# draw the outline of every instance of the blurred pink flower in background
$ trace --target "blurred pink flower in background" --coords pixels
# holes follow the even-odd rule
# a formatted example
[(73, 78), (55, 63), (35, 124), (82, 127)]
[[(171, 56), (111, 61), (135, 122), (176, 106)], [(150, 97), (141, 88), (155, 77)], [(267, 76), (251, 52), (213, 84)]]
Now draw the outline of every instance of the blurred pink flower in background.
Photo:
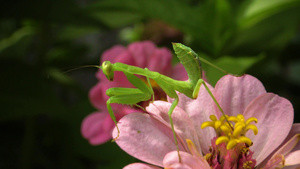
[[(294, 113), (292, 105), (288, 100), (272, 93), (267, 93), (261, 82), (253, 76), (247, 75), (240, 77), (227, 75), (220, 79), (214, 88), (208, 84), (210, 89), (222, 107), (226, 115), (230, 116), (229, 119), (243, 115), (245, 126), (252, 126), (247, 124), (246, 119), (257, 118), (256, 126), (258, 130), (257, 136), (251, 131), (241, 135), (250, 138), (253, 145), (249, 145), (242, 142), (238, 143), (233, 149), (227, 149), (224, 142), (220, 144), (216, 145), (216, 140), (219, 136), (213, 128), (207, 128), (201, 129), (201, 125), (208, 121), (212, 120), (212, 115), (220, 119), (222, 115), (209, 95), (202, 85), (197, 99), (193, 100), (179, 93), (179, 103), (172, 115), (179, 145), (181, 157), (181, 162), (179, 162), (178, 156), (167, 113), (172, 103), (161, 101), (155, 101), (146, 108), (148, 113), (133, 113), (125, 116), (119, 121), (120, 135), (116, 142), (121, 148), (129, 154), (150, 164), (134, 163), (127, 166), (124, 169), (134, 169), (138, 168), (147, 169), (156, 169), (160, 167), (176, 169), (223, 168), (267, 168), (271, 169), (284, 167), (291, 168), (296, 168), (300, 166), (300, 124), (293, 124)], [(112, 136), (116, 136), (117, 132), (115, 129)], [(254, 131), (255, 127), (248, 127)], [(170, 98), (168, 102), (173, 102)], [(239, 128), (234, 125), (234, 129)], [(235, 137), (234, 134), (229, 136)]]
[[(130, 44), (127, 48), (119, 45), (115, 46), (104, 52), (101, 58), (101, 63), (104, 61), (109, 61), (113, 63), (119, 62), (143, 68), (147, 68), (152, 71), (155, 71), (173, 78), (177, 80), (188, 80), (187, 74), (183, 66), (179, 64), (172, 66), (172, 54), (168, 48), (157, 48), (154, 43), (147, 41), (143, 42), (138, 42)], [(95, 145), (104, 143), (112, 138), (112, 131), (115, 125), (110, 117), (106, 106), (106, 102), (109, 98), (106, 94), (106, 89), (114, 87), (120, 87), (133, 88), (134, 86), (130, 84), (125, 75), (121, 72), (115, 72), (114, 81), (108, 81), (101, 69), (95, 74), (99, 82), (91, 89), (89, 94), (90, 100), (94, 107), (99, 110), (87, 116), (82, 123), (81, 130), (83, 137), (89, 140), (90, 144)], [(141, 112), (141, 109), (132, 107), (126, 105), (112, 104), (113, 110), (118, 120), (127, 114), (134, 112)], [(155, 99), (162, 100), (166, 100), (166, 96), (159, 87), (154, 84), (153, 87), (155, 94)], [(149, 103), (141, 103), (141, 107), (146, 107)]]

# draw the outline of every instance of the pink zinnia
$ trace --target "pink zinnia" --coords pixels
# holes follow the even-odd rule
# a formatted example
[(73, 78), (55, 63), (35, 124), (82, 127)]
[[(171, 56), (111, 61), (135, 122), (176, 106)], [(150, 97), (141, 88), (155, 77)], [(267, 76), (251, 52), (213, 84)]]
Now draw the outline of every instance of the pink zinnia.
[[(138, 42), (130, 44), (127, 48), (119, 45), (115, 46), (104, 52), (101, 58), (101, 63), (104, 61), (109, 61), (113, 63), (119, 62), (143, 68), (147, 68), (152, 71), (156, 71), (163, 74), (179, 80), (187, 80), (187, 75), (183, 66), (180, 63), (173, 67), (171, 63), (172, 58), (172, 54), (168, 48), (157, 48), (151, 41), (145, 41), (143, 42)], [(108, 98), (106, 94), (106, 89), (114, 87), (120, 87), (133, 88), (134, 86), (127, 80), (125, 75), (121, 72), (115, 72), (114, 79), (112, 82), (107, 79), (101, 70), (99, 70), (96, 76), (100, 80), (90, 91), (89, 95), (91, 103), (99, 110), (89, 115), (83, 120), (81, 128), (82, 135), (89, 140), (90, 144), (96, 145), (104, 143), (112, 138), (111, 134), (115, 125), (109, 115), (106, 105)], [(124, 105), (113, 104), (112, 107), (117, 119), (118, 120), (127, 114), (134, 112), (142, 112), (140, 109)], [(155, 92), (158, 91), (155, 96), (158, 100), (165, 99), (166, 101), (166, 97), (159, 87), (154, 85), (153, 87)], [(141, 107), (146, 107), (148, 103), (140, 103)]]
[[(217, 82), (215, 88), (208, 86), (224, 111), (232, 125), (232, 130), (203, 86), (202, 85), (197, 99), (193, 100), (179, 93), (179, 104), (175, 109), (172, 116), (179, 145), (181, 159), (180, 163), (178, 156), (167, 113), (171, 105), (172, 99), (168, 102), (156, 101), (147, 108), (149, 114), (143, 113), (133, 113), (125, 116), (119, 121), (120, 135), (116, 142), (122, 149), (131, 155), (150, 164), (137, 163), (131, 164), (125, 167), (127, 169), (139, 168), (148, 169), (156, 169), (161, 167), (171, 169), (226, 168), (224, 169), (235, 168), (239, 169), (244, 168), (280, 168), (284, 167), (291, 168), (296, 168), (300, 166), (300, 124), (293, 124), (294, 114), (292, 104), (286, 99), (272, 93), (267, 93), (261, 82), (254, 77), (249, 75), (238, 77), (226, 75)], [(116, 136), (117, 132), (115, 129), (112, 136)]]

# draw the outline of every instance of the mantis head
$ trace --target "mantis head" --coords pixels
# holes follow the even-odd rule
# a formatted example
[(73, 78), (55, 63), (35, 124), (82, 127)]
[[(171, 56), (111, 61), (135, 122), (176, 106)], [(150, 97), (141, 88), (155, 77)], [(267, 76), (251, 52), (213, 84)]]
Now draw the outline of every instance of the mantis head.
[(104, 61), (102, 64), (102, 70), (105, 75), (106, 76), (108, 80), (113, 81), (114, 73), (113, 69), (112, 71), (113, 66), (111, 62), (109, 61)]

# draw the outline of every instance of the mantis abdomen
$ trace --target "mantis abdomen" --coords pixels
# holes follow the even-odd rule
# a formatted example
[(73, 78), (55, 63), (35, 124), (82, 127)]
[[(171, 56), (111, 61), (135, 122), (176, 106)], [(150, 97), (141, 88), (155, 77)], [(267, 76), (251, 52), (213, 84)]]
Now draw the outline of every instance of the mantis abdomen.
[(189, 78), (189, 82), (195, 85), (197, 84), (198, 80), (202, 78), (202, 73), (200, 61), (198, 55), (190, 48), (180, 43), (173, 43), (173, 47), (176, 54), (181, 63), (184, 67), (187, 72)]

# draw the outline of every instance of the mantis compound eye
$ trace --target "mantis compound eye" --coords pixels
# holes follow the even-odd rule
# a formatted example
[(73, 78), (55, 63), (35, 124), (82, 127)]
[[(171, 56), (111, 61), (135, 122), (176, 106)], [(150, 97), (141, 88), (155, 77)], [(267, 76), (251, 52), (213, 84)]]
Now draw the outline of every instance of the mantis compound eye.
[(104, 61), (102, 64), (102, 68), (103, 72), (106, 76), (108, 80), (113, 81), (114, 73), (112, 69), (113, 67), (112, 63), (109, 61)]

